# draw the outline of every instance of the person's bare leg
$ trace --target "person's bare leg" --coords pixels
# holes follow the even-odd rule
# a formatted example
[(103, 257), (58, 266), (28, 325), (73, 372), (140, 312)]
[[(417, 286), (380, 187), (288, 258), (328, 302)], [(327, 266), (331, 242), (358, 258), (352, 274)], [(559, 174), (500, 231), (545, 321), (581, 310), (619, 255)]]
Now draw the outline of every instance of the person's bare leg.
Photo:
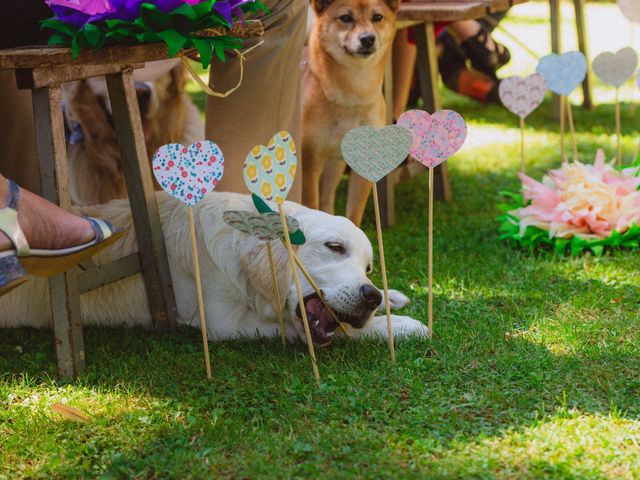
[(397, 32), (393, 45), (393, 51), (392, 55), (393, 65), (393, 118), (396, 119), (405, 111), (410, 92), (417, 54), (417, 49), (415, 45), (409, 42), (408, 35), (408, 29), (402, 29)]
[[(95, 237), (95, 233), (89, 222), (85, 219), (66, 211), (42, 198), (26, 190), (21, 189), (18, 207), (18, 221), (31, 248), (44, 249), (58, 249), (71, 247), (87, 243)], [(6, 177), (0, 176), (0, 210), (6, 206), (9, 191)], [(12, 248), (12, 244), (6, 235), (0, 232), (0, 252)]]

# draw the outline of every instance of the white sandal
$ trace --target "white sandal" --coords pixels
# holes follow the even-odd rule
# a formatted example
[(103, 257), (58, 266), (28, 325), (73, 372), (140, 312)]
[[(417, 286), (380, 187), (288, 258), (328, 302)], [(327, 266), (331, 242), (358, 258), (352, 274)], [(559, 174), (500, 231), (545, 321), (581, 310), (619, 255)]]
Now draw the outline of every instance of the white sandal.
[(81, 245), (57, 250), (31, 249), (18, 220), (18, 208), (20, 189), (15, 182), (8, 180), (9, 193), (6, 207), (0, 210), (0, 232), (4, 233), (9, 238), (13, 245), (13, 249), (0, 252), (0, 297), (27, 280), (27, 275), (48, 276), (61, 273), (71, 268), (82, 260), (86, 259), (114, 242), (124, 234), (123, 230), (115, 229), (109, 222), (91, 217), (85, 217), (90, 223), (95, 233), (95, 238), (91, 241)]

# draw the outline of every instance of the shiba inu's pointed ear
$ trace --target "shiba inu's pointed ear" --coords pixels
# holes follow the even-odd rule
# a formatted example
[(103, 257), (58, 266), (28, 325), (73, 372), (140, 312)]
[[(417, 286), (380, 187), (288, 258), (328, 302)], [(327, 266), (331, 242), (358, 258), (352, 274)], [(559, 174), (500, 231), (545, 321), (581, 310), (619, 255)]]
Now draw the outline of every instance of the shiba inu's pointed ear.
[(394, 12), (398, 10), (400, 2), (399, 0), (384, 0), (385, 4)]
[(332, 2), (333, 4), (333, 0), (312, 0), (312, 4), (314, 11), (318, 14), (325, 10)]

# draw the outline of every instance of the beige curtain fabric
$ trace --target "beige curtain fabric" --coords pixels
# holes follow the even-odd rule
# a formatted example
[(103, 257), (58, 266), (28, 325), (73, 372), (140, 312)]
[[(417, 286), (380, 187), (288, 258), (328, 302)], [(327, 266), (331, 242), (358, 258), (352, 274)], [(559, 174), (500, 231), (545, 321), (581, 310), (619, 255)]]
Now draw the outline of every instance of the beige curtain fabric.
[[(277, 131), (286, 130), (291, 132), (299, 154), (301, 141), (299, 76), (302, 51), (305, 38), (308, 0), (268, 0), (264, 2), (272, 12), (271, 16), (258, 15), (265, 27), (264, 44), (249, 53), (244, 68), (244, 79), (239, 89), (226, 98), (207, 97), (206, 106), (206, 137), (220, 146), (225, 156), (225, 174), (216, 190), (248, 193), (243, 178), (242, 167), (245, 157), (253, 146), (266, 143)], [(234, 86), (239, 78), (239, 59), (230, 53), (225, 63), (215, 60), (211, 65), (210, 86), (217, 91), (225, 91)], [(288, 197), (290, 201), (301, 201), (301, 169), (299, 164), (294, 185)], [(246, 47), (253, 45), (256, 40), (245, 42)]]

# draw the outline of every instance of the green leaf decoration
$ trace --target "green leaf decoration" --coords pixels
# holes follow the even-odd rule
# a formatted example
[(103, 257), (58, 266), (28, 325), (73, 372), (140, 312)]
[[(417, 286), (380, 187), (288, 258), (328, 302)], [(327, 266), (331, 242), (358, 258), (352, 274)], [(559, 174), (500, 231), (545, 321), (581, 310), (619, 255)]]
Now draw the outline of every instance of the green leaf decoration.
[(587, 239), (575, 236), (571, 238), (551, 238), (548, 231), (534, 226), (528, 226), (524, 233), (520, 234), (519, 218), (508, 212), (525, 206), (522, 195), (510, 192), (500, 192), (499, 194), (512, 200), (511, 202), (500, 202), (497, 206), (502, 213), (496, 219), (500, 224), (498, 228), (499, 239), (511, 242), (521, 247), (525, 247), (531, 250), (552, 250), (559, 255), (566, 255), (568, 251), (572, 256), (576, 256), (588, 250), (599, 257), (608, 249), (624, 248), (635, 249), (640, 248), (640, 225), (634, 224), (622, 234), (614, 230), (609, 237), (603, 239), (599, 238)]
[[(155, 4), (147, 2), (141, 4), (138, 17), (131, 21), (116, 19), (99, 20), (88, 22), (82, 29), (54, 18), (47, 19), (41, 22), (41, 26), (52, 31), (49, 46), (69, 46), (75, 59), (83, 48), (98, 49), (106, 45), (156, 42), (162, 41), (167, 45), (169, 56), (176, 56), (181, 49), (196, 49), (199, 53), (203, 67), (208, 67), (214, 53), (221, 61), (225, 61), (225, 50), (238, 49), (243, 46), (243, 40), (229, 35), (205, 37), (193, 34), (206, 29), (224, 27), (229, 29), (232, 25), (226, 19), (212, 10), (215, 0), (206, 0), (195, 5), (184, 4), (170, 12), (161, 12)], [(261, 2), (257, 1), (240, 5), (244, 15), (259, 10), (268, 11)]]
[[(252, 193), (252, 200), (256, 209), (260, 214), (271, 213), (278, 213), (269, 207), (269, 206), (263, 199), (256, 195)], [(301, 228), (294, 233), (289, 235), (292, 245), (301, 245), (305, 243), (306, 239)]]
[(99, 48), (104, 44), (105, 40), (105, 36), (101, 29), (96, 26), (92, 24), (86, 24), (84, 30), (84, 36), (91, 47), (95, 48)]
[(211, 62), (212, 57), (213, 53), (213, 49), (211, 43), (205, 40), (198, 39), (192, 38), (191, 42), (198, 51), (203, 68), (208, 68)]
[(168, 54), (172, 57), (176, 55), (180, 51), (187, 41), (186, 37), (174, 30), (171, 29), (156, 33), (164, 42), (168, 48)]

